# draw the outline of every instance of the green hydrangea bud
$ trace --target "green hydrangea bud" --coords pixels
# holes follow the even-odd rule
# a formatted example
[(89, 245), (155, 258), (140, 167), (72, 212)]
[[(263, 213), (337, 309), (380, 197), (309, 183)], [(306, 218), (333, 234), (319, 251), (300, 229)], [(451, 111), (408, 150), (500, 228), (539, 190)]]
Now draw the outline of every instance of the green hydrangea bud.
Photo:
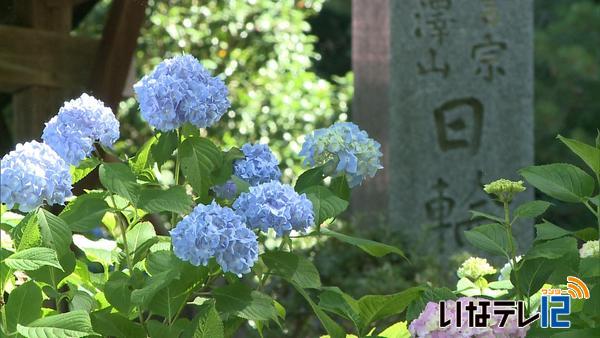
[(513, 198), (515, 194), (525, 191), (526, 189), (523, 185), (523, 181), (512, 181), (505, 179), (500, 179), (495, 181), (488, 184), (484, 185), (484, 190), (486, 193), (496, 195), (501, 202), (510, 202)]
[(476, 280), (481, 277), (488, 275), (494, 274), (498, 271), (494, 267), (490, 265), (486, 259), (477, 257), (470, 257), (461, 265), (457, 271), (458, 278), (468, 278), (472, 280)]

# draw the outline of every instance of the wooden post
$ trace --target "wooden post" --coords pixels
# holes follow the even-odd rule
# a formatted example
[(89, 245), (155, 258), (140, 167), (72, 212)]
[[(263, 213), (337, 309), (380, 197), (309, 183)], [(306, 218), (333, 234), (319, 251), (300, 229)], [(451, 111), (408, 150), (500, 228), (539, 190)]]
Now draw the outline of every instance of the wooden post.
[[(375, 177), (356, 189), (352, 197), (353, 215), (359, 224), (363, 219), (368, 219), (372, 222), (379, 221), (372, 216), (386, 215), (388, 206), (389, 164), (389, 144), (388, 140), (389, 118), (389, 100), (388, 96), (390, 71), (389, 10), (389, 0), (352, 0), (352, 66), (354, 73), (354, 93), (352, 112), (352, 119), (373, 138), (379, 141), (382, 145), (383, 161), (384, 170), (379, 171)], [(365, 210), (369, 215), (364, 214)]]
[[(49, 118), (55, 114), (70, 90), (54, 87), (34, 85), (19, 90), (13, 94), (14, 128), (14, 142), (22, 142), (34, 139), (40, 139), (44, 124)], [(72, 5), (70, 0), (15, 0), (17, 23), (24, 26), (68, 35), (71, 29), (72, 13)], [(52, 64), (44, 65), (51, 69)]]

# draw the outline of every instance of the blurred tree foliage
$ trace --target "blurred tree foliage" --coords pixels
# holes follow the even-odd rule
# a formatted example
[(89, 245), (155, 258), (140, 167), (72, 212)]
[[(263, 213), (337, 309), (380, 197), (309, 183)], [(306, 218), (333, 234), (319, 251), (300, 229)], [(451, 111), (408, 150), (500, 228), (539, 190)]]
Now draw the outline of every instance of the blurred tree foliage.
[[(148, 18), (142, 30), (136, 55), (137, 78), (149, 72), (163, 59), (182, 53), (189, 53), (200, 59), (207, 69), (224, 77), (229, 89), (232, 108), (219, 124), (207, 130), (209, 134), (226, 145), (247, 141), (268, 143), (287, 167), (298, 167), (299, 159), (295, 154), (301, 149), (301, 136), (316, 128), (328, 125), (339, 119), (346, 120), (352, 93), (352, 74), (345, 71), (342, 75), (322, 78), (312, 70), (313, 62), (321, 57), (313, 48), (318, 39), (310, 34), (311, 28), (307, 19), (321, 11), (324, 0), (283, 1), (261, 0), (186, 0), (160, 1), (154, 0), (149, 3)], [(136, 102), (132, 98), (121, 105), (121, 120), (125, 121), (123, 138), (128, 138), (131, 146), (140, 145), (136, 142), (151, 131), (140, 119)], [(79, 34), (101, 34), (101, 18), (108, 9), (109, 2), (103, 1), (79, 28)], [(292, 172), (286, 172), (286, 177), (291, 177)]]
[[(557, 134), (578, 139), (593, 145), (600, 123), (600, 0), (566, 0), (546, 1), (536, 0), (535, 5), (535, 114), (536, 163), (544, 163), (578, 161), (567, 148), (555, 139)], [(591, 224), (591, 218), (586, 218), (587, 213), (583, 212), (583, 207), (575, 206), (563, 206), (559, 208), (554, 208), (552, 217), (561, 224), (570, 224), (575, 229)]]

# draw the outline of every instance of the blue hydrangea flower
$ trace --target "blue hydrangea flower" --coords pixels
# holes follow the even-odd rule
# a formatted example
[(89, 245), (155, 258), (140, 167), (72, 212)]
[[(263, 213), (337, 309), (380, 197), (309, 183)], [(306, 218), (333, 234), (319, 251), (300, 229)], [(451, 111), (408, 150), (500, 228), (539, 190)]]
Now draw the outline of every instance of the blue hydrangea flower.
[(188, 122), (200, 128), (209, 127), (218, 121), (231, 105), (228, 99), (228, 89), (220, 78), (212, 76), (200, 63), (197, 59), (190, 55), (183, 55), (162, 61), (150, 74), (145, 76), (133, 86), (139, 101), (142, 117), (152, 126), (161, 131), (169, 131), (175, 129)]
[(380, 162), (382, 154), (380, 150), (380, 144), (376, 141), (368, 137), (368, 134), (364, 131), (360, 130), (356, 124), (349, 122), (338, 122), (328, 128), (315, 130), (313, 134), (307, 136), (302, 148), (300, 155), (305, 157), (304, 163), (311, 166), (320, 165), (325, 165), (329, 175), (337, 175), (346, 174), (349, 186), (354, 187), (361, 184), (366, 177), (373, 177), (379, 169), (383, 168)]
[(218, 198), (231, 200), (235, 198), (237, 195), (237, 188), (235, 182), (232, 180), (228, 180), (227, 182), (221, 185), (213, 186), (212, 189), (215, 193)]
[(90, 155), (94, 148), (93, 145), (96, 141), (107, 147), (112, 147), (119, 137), (119, 123), (110, 108), (106, 107), (102, 101), (98, 100), (91, 96), (84, 93), (78, 98), (64, 103), (57, 115), (47, 122), (42, 137), (43, 141), (51, 147), (69, 164), (76, 165), (82, 160)]
[(244, 218), (247, 225), (251, 228), (257, 228), (266, 233), (269, 228), (273, 228), (278, 236), (282, 236), (292, 230), (303, 232), (309, 227), (314, 224), (314, 217), (312, 204), (305, 194), (300, 195), (294, 191), (292, 187), (276, 181), (272, 181), (249, 188), (249, 192), (242, 193), (234, 203), (233, 206), (236, 212)]
[(281, 176), (281, 172), (278, 166), (279, 162), (268, 146), (264, 144), (256, 144), (254, 145), (247, 143), (243, 145), (241, 149), (246, 158), (237, 160), (234, 163), (234, 174), (248, 183), (253, 186), (275, 180), (279, 180)]
[(220, 206), (214, 201), (209, 205), (197, 205), (189, 215), (184, 217), (170, 233), (172, 238), (174, 254), (181, 259), (187, 261), (196, 266), (207, 265), (210, 259), (214, 256), (225, 272), (230, 271), (238, 275), (249, 272), (258, 258), (258, 244), (256, 236), (253, 232), (246, 228), (242, 218), (229, 208)]
[(17, 144), (16, 149), (4, 156), (0, 162), (0, 192), (1, 200), (10, 210), (16, 203), (21, 211), (28, 212), (38, 207), (45, 201), (50, 205), (57, 204), (64, 204), (65, 198), (72, 196), (71, 189), (72, 180), (67, 163), (51, 148), (46, 144), (35, 141), (22, 144)]

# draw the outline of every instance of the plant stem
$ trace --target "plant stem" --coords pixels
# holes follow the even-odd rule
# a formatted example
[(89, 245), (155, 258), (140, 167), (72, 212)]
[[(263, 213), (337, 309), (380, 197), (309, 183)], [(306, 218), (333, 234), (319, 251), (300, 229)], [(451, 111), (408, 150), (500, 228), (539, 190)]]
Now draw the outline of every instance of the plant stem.
[(512, 271), (515, 271), (515, 276), (516, 284), (515, 288), (517, 292), (517, 299), (521, 298), (520, 297), (520, 290), (518, 284), (517, 266), (516, 257), (516, 247), (513, 241), (512, 230), (512, 225), (510, 219), (510, 214), (509, 201), (503, 201), (504, 211), (504, 220), (509, 246), (510, 253), (510, 257), (509, 261), (511, 265)]
[[(175, 163), (174, 176), (175, 185), (179, 185), (180, 169), (180, 150), (179, 150), (181, 142), (181, 132), (179, 128), (176, 130), (177, 138), (177, 146), (176, 148), (177, 150)], [(177, 214), (174, 212), (172, 212), (171, 219), (171, 226), (173, 227), (175, 226), (175, 222), (177, 218)]]

